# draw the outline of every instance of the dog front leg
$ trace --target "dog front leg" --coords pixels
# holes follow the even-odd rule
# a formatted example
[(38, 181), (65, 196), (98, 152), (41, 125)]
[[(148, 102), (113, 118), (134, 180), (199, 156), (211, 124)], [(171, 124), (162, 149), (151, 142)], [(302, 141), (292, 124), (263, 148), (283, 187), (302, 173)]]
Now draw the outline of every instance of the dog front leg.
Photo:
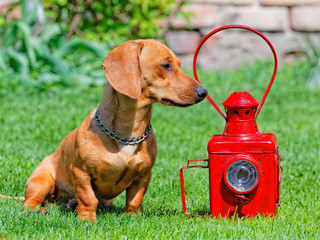
[[(27, 182), (26, 187), (26, 195), (25, 202), (23, 208), (24, 209), (30, 209), (34, 210), (37, 206), (41, 206), (43, 202), (47, 199), (47, 200), (51, 201), (55, 188), (55, 181), (51, 174), (42, 169), (43, 171), (39, 173), (38, 172), (32, 175)], [(45, 212), (48, 210), (41, 208), (38, 209), (41, 211)]]
[(83, 219), (87, 219), (91, 221), (96, 221), (96, 213), (98, 202), (91, 185), (91, 178), (88, 173), (76, 167), (74, 167), (73, 169), (72, 167), (73, 176), (73, 180), (75, 189), (75, 193), (78, 203), (77, 212), (79, 216)]
[(141, 208), (140, 210), (141, 203), (142, 205), (143, 198), (147, 190), (151, 177), (151, 171), (149, 171), (146, 175), (135, 181), (132, 184), (126, 191), (126, 211), (128, 214), (137, 212), (141, 213)]

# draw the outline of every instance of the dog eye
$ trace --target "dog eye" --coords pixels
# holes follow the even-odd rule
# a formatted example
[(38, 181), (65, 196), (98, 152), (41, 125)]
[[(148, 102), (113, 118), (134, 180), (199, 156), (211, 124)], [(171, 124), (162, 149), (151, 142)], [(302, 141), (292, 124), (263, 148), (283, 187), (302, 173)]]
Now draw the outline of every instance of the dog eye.
[(171, 71), (172, 69), (172, 65), (170, 64), (164, 64), (166, 65), (161, 65), (161, 67), (167, 71)]

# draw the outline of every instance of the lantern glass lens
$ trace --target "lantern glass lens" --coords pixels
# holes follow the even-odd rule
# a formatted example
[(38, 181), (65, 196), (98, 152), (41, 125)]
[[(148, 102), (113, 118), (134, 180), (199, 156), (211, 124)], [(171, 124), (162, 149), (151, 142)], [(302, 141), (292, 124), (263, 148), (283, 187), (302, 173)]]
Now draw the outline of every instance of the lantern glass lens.
[(229, 185), (234, 189), (240, 192), (246, 192), (252, 189), (256, 184), (258, 180), (258, 172), (255, 166), (255, 165), (248, 161), (244, 160), (240, 160), (232, 163), (227, 170), (226, 177), (226, 179)]

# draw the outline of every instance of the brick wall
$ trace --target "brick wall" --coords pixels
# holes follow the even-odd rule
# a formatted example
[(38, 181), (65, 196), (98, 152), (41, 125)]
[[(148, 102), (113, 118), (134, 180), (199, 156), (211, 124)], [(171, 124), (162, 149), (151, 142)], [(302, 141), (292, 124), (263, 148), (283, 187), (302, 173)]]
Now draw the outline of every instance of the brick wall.
[[(192, 0), (189, 6), (184, 7), (183, 11), (193, 12), (194, 16), (190, 18), (192, 27), (189, 27), (185, 20), (177, 18), (170, 18), (171, 27), (166, 36), (166, 40), (170, 48), (178, 55), (184, 67), (192, 67), (193, 54), (198, 44), (205, 35), (217, 27), (230, 24), (240, 24), (252, 27), (264, 33), (274, 46), (280, 60), (280, 64), (286, 62), (305, 57), (305, 52), (310, 44), (316, 46), (320, 49), (320, 0)], [(199, 54), (198, 61), (199, 65), (207, 69), (220, 69), (226, 67), (236, 68), (240, 65), (257, 60), (272, 59), (272, 54), (267, 45), (260, 37), (250, 32), (243, 31), (244, 30), (228, 30), (219, 33), (208, 40), (202, 48)]]

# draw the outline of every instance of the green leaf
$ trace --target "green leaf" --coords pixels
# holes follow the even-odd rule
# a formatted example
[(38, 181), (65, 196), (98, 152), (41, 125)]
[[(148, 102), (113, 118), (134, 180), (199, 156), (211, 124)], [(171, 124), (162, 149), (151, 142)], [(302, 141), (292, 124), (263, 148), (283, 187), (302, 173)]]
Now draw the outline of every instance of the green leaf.
[(12, 76), (13, 78), (17, 78), (19, 80), (20, 84), (34, 88), (35, 86), (36, 88), (36, 82), (29, 76), (31, 75), (23, 74), (13, 74)]
[(5, 61), (7, 61), (7, 57), (3, 50), (1, 48), (0, 51), (0, 70), (3, 72), (8, 70), (9, 66), (9, 64)]
[(1, 40), (4, 48), (5, 47), (6, 47), (14, 45), (14, 44), (17, 40), (17, 27), (16, 22), (15, 20), (12, 20), (8, 21), (4, 28), (4, 32)]
[(21, 32), (23, 36), (23, 40), (27, 51), (28, 56), (30, 60), (32, 66), (35, 63), (36, 59), (35, 53), (33, 48), (31, 44), (30, 45), (30, 40), (35, 37), (32, 36), (32, 30), (29, 25), (21, 21), (18, 21), (17, 24), (18, 28)]
[(16, 64), (15, 65), (16, 70), (18, 70), (21, 74), (26, 75), (30, 74), (29, 73), (29, 63), (28, 59), (26, 55), (11, 48), (8, 48), (7, 51), (7, 53), (10, 57)]
[(61, 29), (59, 25), (57, 24), (49, 24), (47, 25), (46, 26), (45, 31), (42, 31), (40, 36), (43, 41), (47, 43), (48, 42), (53, 38), (59, 35), (60, 33), (61, 35)]
[(40, 0), (31, 0), (33, 1), (22, 0), (22, 6), (21, 4), (22, 12), (21, 18), (22, 22), (24, 22), (30, 24), (34, 24), (37, 20), (37, 11), (40, 4)]
[(64, 6), (69, 2), (66, 0), (57, 0), (57, 3), (62, 6)]
[(0, 16), (0, 27), (2, 27), (6, 24), (6, 20), (4, 16)]
[(74, 73), (69, 76), (70, 80), (71, 80), (80, 85), (83, 85), (88, 87), (89, 86), (93, 84), (93, 78), (88, 75), (82, 74)]
[[(50, 50), (47, 44), (44, 42), (39, 38), (31, 38), (29, 41), (30, 44), (34, 50), (38, 55), (42, 55), (50, 52)], [(35, 64), (32, 65), (35, 66), (36, 66), (36, 62)]]
[(62, 77), (56, 74), (50, 73), (45, 72), (45, 73), (40, 74), (38, 78), (37, 79), (38, 85), (53, 85), (55, 84), (63, 81), (64, 80), (60, 78)]
[(61, 59), (55, 56), (50, 54), (51, 53), (42, 53), (41, 56), (43, 59), (47, 61), (47, 63), (51, 65), (54, 71), (60, 74), (65, 75), (69, 75), (71, 71), (68, 65)]
[(55, 56), (62, 58), (69, 54), (73, 53), (77, 50), (81, 49), (85, 49), (90, 51), (97, 55), (97, 56), (102, 58), (106, 56), (106, 54), (108, 51), (108, 49), (100, 44), (93, 42), (85, 41), (77, 39), (73, 39), (67, 42), (55, 52)]

